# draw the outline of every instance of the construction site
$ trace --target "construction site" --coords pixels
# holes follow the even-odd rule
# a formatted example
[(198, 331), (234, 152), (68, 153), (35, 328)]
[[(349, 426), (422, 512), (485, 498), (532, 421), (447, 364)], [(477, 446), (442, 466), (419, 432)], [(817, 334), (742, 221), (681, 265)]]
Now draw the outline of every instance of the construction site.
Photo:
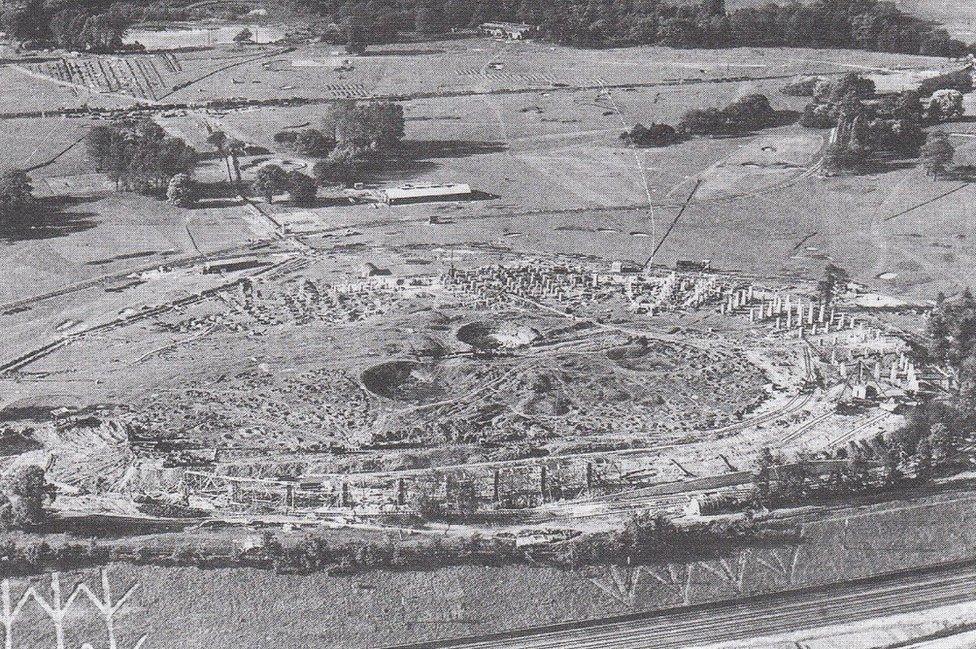
[[(761, 90), (787, 118), (807, 102), (779, 91), (799, 73), (836, 78), (850, 72), (845, 51), (795, 49), (663, 50), (650, 47), (600, 51), (553, 46), (520, 36), (525, 25), (487, 23), (488, 34), (414, 47), (402, 42), (357, 57), (325, 43), (263, 29), (252, 44), (231, 44), (242, 25), (222, 26), (220, 33), (180, 26), (138, 33), (149, 49), (120, 55), (49, 53), (0, 65), (10, 88), (1, 133), (13, 154), (29, 164), (41, 199), (65, 207), (25, 233), (11, 232), (0, 267), (6, 278), (0, 306), (0, 422), (12, 442), (6, 465), (41, 464), (58, 491), (54, 506), (66, 514), (301, 523), (424, 525), (430, 511), (490, 527), (539, 524), (584, 530), (617, 525), (639, 509), (682, 514), (691, 503), (751, 488), (757, 455), (764, 447), (829, 463), (842, 450), (901, 427), (905, 409), (951, 380), (938, 368), (924, 365), (916, 349), (935, 290), (960, 291), (975, 255), (961, 220), (948, 227), (944, 199), (963, 189), (922, 181), (919, 168), (893, 169), (877, 176), (820, 177), (830, 134), (786, 123), (735, 137), (695, 137), (666, 148), (624, 146), (618, 134), (635, 123), (673, 122), (690, 107), (715, 107)], [(347, 187), (322, 189), (308, 205), (229, 191), (230, 163), (209, 140), (219, 131), (241, 143), (237, 183), (254, 181), (263, 165), (310, 173), (316, 162), (274, 139), (319, 124), (333, 102), (366, 97), (400, 104), (405, 130), (396, 155), (379, 161)], [(190, 210), (125, 191), (85, 159), (83, 141), (89, 127), (124, 114), (146, 116), (200, 154), (195, 179), (213, 190)], [(860, 52), (865, 76), (896, 86), (958, 65), (929, 57)], [(854, 280), (825, 298), (817, 282), (827, 262), (846, 268)], [(29, 100), (28, 85), (46, 84), (44, 101)]]
[[(278, 247), (201, 265), (158, 267), (126, 279), (112, 295), (169, 291), (187, 298), (126, 311), (86, 331), (72, 321), (61, 322), (62, 339), (5, 365), (3, 381), (24, 396), (6, 411), (7, 426), (36, 445), (18, 461), (42, 457), (59, 492), (57, 506), (76, 513), (148, 516), (161, 510), (178, 517), (343, 523), (423, 521), (428, 509), (491, 526), (546, 524), (584, 530), (616, 525), (639, 508), (681, 514), (696, 497), (750, 488), (755, 455), (765, 447), (827, 460), (844, 448), (898, 427), (903, 407), (949, 380), (933, 368), (918, 366), (909, 338), (891, 325), (890, 311), (863, 308), (864, 292), (853, 285), (829, 304), (820, 300), (815, 282), (761, 280), (685, 262), (678, 269), (550, 255), (518, 255), (464, 248), (389, 251), (381, 274), (367, 251), (333, 255), (310, 246), (297, 252)], [(51, 396), (72, 390), (75, 404), (50, 410), (50, 423), (31, 423), (29, 413), (50, 409)], [(894, 310), (917, 316), (919, 306)]]

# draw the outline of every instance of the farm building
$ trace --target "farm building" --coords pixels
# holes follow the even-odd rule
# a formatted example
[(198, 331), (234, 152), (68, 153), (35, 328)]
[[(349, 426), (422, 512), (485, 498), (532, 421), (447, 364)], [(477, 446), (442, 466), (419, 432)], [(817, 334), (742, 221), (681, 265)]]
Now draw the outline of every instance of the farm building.
[(500, 22), (489, 22), (480, 24), (479, 29), (483, 34), (495, 37), (502, 37), (514, 40), (521, 40), (532, 37), (538, 29), (534, 26), (526, 24)]
[(446, 183), (442, 184), (408, 184), (398, 187), (382, 189), (379, 191), (380, 199), (384, 202), (391, 205), (420, 202), (467, 199), (471, 197), (472, 191), (469, 185), (464, 183)]

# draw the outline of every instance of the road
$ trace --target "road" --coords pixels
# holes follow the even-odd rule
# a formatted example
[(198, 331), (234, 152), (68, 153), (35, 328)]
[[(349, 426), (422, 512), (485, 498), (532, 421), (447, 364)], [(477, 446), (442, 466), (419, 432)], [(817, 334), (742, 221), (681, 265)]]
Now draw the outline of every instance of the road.
[(636, 614), (623, 617), (564, 624), (474, 638), (432, 642), (398, 646), (404, 649), (438, 649), (442, 648), (487, 649), (517, 648), (521, 649), (602, 648), (625, 649), (680, 649), (721, 642), (733, 642), (786, 632), (817, 628), (898, 614), (922, 611), (941, 606), (976, 601), (976, 561), (970, 561), (902, 572), (891, 575), (787, 593), (757, 596), (737, 601)]

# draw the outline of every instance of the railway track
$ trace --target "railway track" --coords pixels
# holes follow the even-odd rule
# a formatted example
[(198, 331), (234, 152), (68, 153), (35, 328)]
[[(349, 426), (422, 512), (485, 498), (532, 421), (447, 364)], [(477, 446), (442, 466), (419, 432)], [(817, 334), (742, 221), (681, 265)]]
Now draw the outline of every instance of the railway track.
[(799, 590), (749, 597), (738, 600), (668, 609), (599, 620), (590, 620), (467, 638), (398, 645), (387, 649), (561, 649), (568, 647), (583, 649), (679, 649), (723, 643), (744, 643), (750, 639), (929, 610), (937, 607), (976, 601), (976, 563), (972, 560)]
[(877, 415), (863, 422), (857, 426), (834, 439), (829, 442), (830, 446), (835, 447), (846, 443), (851, 440), (860, 432), (866, 428), (870, 427), (888, 417), (891, 414), (885, 410)]
[(243, 277), (177, 300), (152, 307), (96, 325), (65, 335), (59, 339), (29, 351), (9, 361), (0, 364), (0, 376), (18, 371), (29, 365), (74, 342), (94, 333), (99, 333), (131, 325), (176, 309), (199, 303), (209, 298), (239, 285), (250, 277), (279, 272), (290, 272), (299, 268), (303, 264), (311, 263), (306, 259), (292, 257), (261, 270), (247, 277)]

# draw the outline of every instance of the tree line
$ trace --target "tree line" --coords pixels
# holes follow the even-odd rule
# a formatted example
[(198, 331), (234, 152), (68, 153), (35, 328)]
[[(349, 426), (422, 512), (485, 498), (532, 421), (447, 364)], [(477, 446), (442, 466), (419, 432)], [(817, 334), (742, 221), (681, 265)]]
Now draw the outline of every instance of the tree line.
[(694, 135), (709, 135), (714, 136), (742, 134), (776, 125), (779, 116), (766, 95), (758, 94), (751, 94), (736, 100), (722, 108), (710, 107), (702, 109), (691, 109), (684, 114), (676, 126), (666, 124), (652, 123), (648, 126), (638, 123), (631, 129), (621, 133), (620, 138), (625, 144), (640, 147), (665, 146), (685, 140)]
[(131, 190), (150, 195), (159, 193), (167, 188), (172, 178), (178, 174), (190, 175), (197, 160), (197, 152), (180, 138), (168, 136), (160, 126), (148, 118), (123, 118), (108, 124), (92, 126), (86, 137), (86, 148), (89, 159), (98, 171), (104, 172), (115, 183), (117, 188)]
[(782, 88), (785, 95), (812, 97), (800, 119), (800, 125), (811, 128), (837, 128), (834, 136), (825, 153), (824, 166), (828, 172), (860, 169), (876, 155), (922, 155), (922, 162), (928, 172), (937, 176), (951, 167), (953, 150), (947, 136), (939, 130), (925, 134), (923, 128), (957, 119), (964, 114), (963, 93), (971, 91), (974, 85), (968, 68), (924, 80), (917, 88), (894, 93), (877, 94), (874, 82), (854, 72), (834, 80), (818, 77), (800, 78)]
[(302, 14), (315, 13), (333, 21), (324, 31), (323, 38), (340, 44), (355, 38), (359, 42), (391, 42), (401, 31), (432, 34), (473, 27), (488, 21), (524, 22), (539, 27), (545, 37), (561, 44), (588, 47), (599, 47), (659, 44), (683, 48), (714, 48), (749, 46), (838, 47), (898, 53), (958, 57), (970, 50), (965, 43), (882, 0), (816, 0), (810, 3), (771, 4), (728, 11), (723, 0), (708, 0), (685, 4), (654, 0), (285, 0), (286, 5)]
[(68, 50), (98, 52), (112, 52), (123, 48), (122, 40), (131, 22), (124, 13), (98, 3), (77, 3), (64, 0), (29, 0), (24, 5), (5, 8), (0, 16), (0, 23), (8, 34), (29, 48), (36, 49), (46, 45), (54, 45)]
[[(394, 152), (404, 136), (405, 123), (402, 106), (390, 101), (350, 102), (333, 105), (321, 118), (319, 128), (287, 129), (275, 134), (274, 141), (295, 153), (315, 159), (310, 175), (297, 170), (287, 172), (276, 164), (264, 164), (258, 169), (249, 189), (270, 203), (278, 193), (287, 192), (293, 204), (308, 204), (314, 201), (319, 185), (348, 185), (360, 177), (370, 163)], [(134, 191), (148, 195), (165, 195), (170, 202), (181, 207), (190, 207), (197, 201), (201, 189), (192, 177), (200, 154), (180, 138), (168, 136), (163, 128), (148, 118), (123, 118), (90, 128), (85, 140), (88, 159), (97, 171), (103, 172), (115, 183), (118, 190)], [(246, 153), (246, 144), (217, 129), (206, 139), (226, 168), (228, 184), (242, 193), (248, 190), (241, 174), (240, 156)], [(21, 172), (0, 177), (0, 219), (20, 213), (33, 204), (29, 179)]]

